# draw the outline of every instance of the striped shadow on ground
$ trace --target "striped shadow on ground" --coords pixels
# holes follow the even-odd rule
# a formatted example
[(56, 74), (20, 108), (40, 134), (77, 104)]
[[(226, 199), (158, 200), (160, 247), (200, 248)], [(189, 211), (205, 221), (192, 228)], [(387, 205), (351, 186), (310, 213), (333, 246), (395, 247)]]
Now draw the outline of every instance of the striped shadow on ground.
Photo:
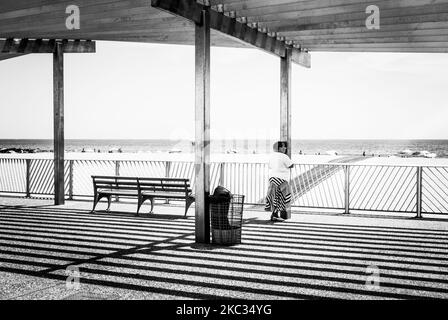
[[(91, 214), (86, 210), (45, 207), (0, 207), (0, 298), (5, 299), (54, 297), (58, 298), (99, 297), (94, 294), (75, 295), (65, 287), (67, 278), (66, 267), (79, 266), (81, 286), (100, 288), (103, 296), (116, 298), (175, 299), (193, 298), (204, 299), (238, 298), (247, 299), (313, 299), (320, 298), (379, 299), (448, 298), (448, 232), (442, 230), (301, 222), (290, 221), (279, 224), (253, 219), (246, 220), (243, 227), (243, 244), (231, 247), (194, 245), (194, 221), (175, 216), (153, 215), (138, 217), (116, 214)], [(372, 286), (370, 270), (379, 270), (379, 286)]]

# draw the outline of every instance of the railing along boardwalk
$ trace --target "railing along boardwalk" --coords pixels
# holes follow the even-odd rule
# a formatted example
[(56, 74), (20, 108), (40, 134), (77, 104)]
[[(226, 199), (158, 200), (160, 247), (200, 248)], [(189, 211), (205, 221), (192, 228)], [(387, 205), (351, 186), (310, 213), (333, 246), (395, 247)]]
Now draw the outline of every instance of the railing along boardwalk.
[[(307, 208), (340, 209), (348, 213), (352, 210), (408, 213), (420, 216), (425, 213), (440, 214), (448, 214), (448, 167), (442, 166), (376, 165), (363, 164), (358, 156), (339, 160), (344, 162), (312, 163), (298, 163), (291, 171), (291, 185), (293, 192), (293, 206)], [(75, 199), (93, 196), (91, 175), (113, 175), (151, 177), (185, 178), (190, 180), (194, 191), (195, 180), (193, 162), (185, 161), (119, 160), (65, 160), (65, 194), (68, 199)], [(41, 197), (47, 197), (53, 195), (53, 159), (21, 159), (0, 157), (0, 194)], [(212, 162), (210, 170), (211, 182), (211, 191), (220, 184), (235, 193), (245, 195), (247, 204), (263, 204), (267, 189), (269, 169), (267, 163)]]
[[(314, 188), (316, 188), (327, 180), (333, 177), (341, 170), (346, 169), (345, 167), (330, 165), (300, 165), (296, 165), (291, 171), (291, 179), (290, 184), (292, 188), (293, 195), (293, 201), (296, 202), (303, 197)], [(325, 197), (328, 203), (328, 197), (333, 200), (332, 196), (338, 194), (337, 189), (341, 184), (332, 183), (331, 190), (325, 190), (329, 194), (327, 199), (327, 193), (321, 193), (320, 198)], [(364, 159), (363, 157), (345, 157), (329, 162), (338, 163), (342, 162), (346, 163), (358, 161)], [(337, 208), (338, 204), (333, 206)]]
[[(237, 298), (242, 299), (308, 299), (323, 298), (346, 299), (405, 299), (448, 298), (448, 239), (447, 222), (405, 219), (369, 219), (350, 216), (335, 216), (329, 221), (328, 216), (310, 215), (294, 216), (292, 220), (280, 224), (258, 219), (255, 212), (245, 217), (241, 246), (205, 248), (194, 246), (194, 221), (192, 217), (184, 219), (182, 208), (164, 207), (170, 214), (140, 217), (116, 213), (104, 213), (90, 214), (90, 204), (82, 202), (67, 206), (53, 207), (50, 201), (9, 198), (11, 202), (22, 201), (20, 206), (0, 205), (0, 270), (3, 282), (0, 291), (0, 299), (197, 299)], [(67, 288), (67, 267), (76, 266), (81, 274), (79, 291)], [(378, 281), (371, 281), (372, 274), (371, 270), (378, 270)], [(125, 207), (129, 204), (116, 204)]]

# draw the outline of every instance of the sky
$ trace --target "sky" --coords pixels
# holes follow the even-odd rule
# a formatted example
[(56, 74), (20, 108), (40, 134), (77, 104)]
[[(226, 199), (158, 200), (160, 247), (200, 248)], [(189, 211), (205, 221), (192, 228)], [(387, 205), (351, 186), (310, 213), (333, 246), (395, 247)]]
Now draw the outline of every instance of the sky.
[[(448, 127), (447, 86), (448, 54), (336, 53), (312, 53), (312, 66), (310, 70), (293, 64), (292, 77), (292, 139), (448, 139)], [(96, 54), (65, 54), (65, 139), (194, 139), (194, 47), (190, 46), (105, 42), (98, 42)], [(279, 134), (279, 101), (280, 63), (279, 58), (256, 49), (211, 48), (211, 139), (277, 139)], [(53, 135), (52, 56), (48, 54), (29, 55), (0, 62), (0, 139), (51, 139)]]

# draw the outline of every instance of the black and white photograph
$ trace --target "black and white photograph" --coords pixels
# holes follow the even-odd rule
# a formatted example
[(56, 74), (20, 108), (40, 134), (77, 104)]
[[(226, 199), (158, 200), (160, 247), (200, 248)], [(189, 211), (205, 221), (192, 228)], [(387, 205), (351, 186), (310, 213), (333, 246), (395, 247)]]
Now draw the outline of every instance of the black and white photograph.
[(300, 310), (300, 304), (313, 301), (374, 302), (429, 300), (447, 302), (448, 293), (448, 0), (0, 0), (0, 299), (4, 301), (137, 301), (168, 303), (160, 316), (185, 318), (273, 318), (285, 308)]

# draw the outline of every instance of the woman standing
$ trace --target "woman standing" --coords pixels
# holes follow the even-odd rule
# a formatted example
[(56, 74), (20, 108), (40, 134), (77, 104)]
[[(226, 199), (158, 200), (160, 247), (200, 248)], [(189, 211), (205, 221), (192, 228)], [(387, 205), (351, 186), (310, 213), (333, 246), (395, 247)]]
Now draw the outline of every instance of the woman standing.
[(294, 165), (291, 159), (287, 155), (287, 142), (281, 141), (274, 143), (273, 152), (269, 160), (269, 186), (266, 198), (266, 203), (265, 210), (271, 212), (271, 221), (282, 221), (289, 217), (291, 197), (291, 190), (289, 185), (290, 175), (290, 170)]

